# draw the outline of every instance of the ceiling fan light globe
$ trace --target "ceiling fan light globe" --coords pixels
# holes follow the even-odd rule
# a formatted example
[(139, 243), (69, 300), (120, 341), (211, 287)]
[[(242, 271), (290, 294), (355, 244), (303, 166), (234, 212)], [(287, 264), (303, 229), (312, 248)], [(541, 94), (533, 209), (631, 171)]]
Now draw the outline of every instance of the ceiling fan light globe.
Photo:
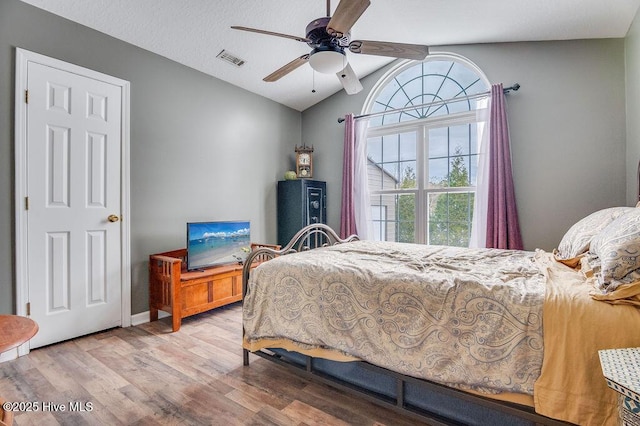
[(325, 74), (334, 74), (344, 69), (347, 63), (344, 51), (334, 50), (315, 50), (311, 54), (309, 60), (310, 66), (317, 72)]

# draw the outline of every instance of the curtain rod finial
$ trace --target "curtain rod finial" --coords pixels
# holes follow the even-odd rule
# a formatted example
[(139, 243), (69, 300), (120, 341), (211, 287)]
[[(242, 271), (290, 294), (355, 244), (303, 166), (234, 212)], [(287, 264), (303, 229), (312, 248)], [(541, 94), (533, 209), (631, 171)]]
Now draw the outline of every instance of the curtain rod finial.
[(337, 119), (338, 123), (343, 123), (345, 120), (345, 118), (341, 117)]

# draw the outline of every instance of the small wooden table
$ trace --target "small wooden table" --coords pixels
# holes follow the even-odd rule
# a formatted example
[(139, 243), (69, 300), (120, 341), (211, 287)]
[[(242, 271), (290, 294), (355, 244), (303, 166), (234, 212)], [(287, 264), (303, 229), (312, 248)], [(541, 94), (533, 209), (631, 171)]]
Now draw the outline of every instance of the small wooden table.
[(0, 353), (4, 352), (17, 347), (23, 344), (33, 337), (37, 332), (39, 328), (36, 322), (29, 318), (15, 315), (0, 315)]
[[(39, 328), (36, 322), (29, 318), (15, 315), (0, 315), (0, 354), (11, 349), (18, 347), (33, 337), (37, 332)], [(0, 406), (0, 426), (8, 426), (13, 424), (13, 413), (5, 410)], [(0, 403), (5, 402), (0, 396)]]

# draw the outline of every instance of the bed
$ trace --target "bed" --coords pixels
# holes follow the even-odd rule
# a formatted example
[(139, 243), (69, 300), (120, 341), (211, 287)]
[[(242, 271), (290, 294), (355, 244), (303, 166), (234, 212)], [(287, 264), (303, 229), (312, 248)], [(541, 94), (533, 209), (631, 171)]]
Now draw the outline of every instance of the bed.
[[(616, 208), (594, 213), (571, 227), (555, 252), (461, 248), (358, 240), (356, 236), (341, 240), (330, 227), (318, 223), (300, 231), (283, 250), (258, 249), (250, 254), (243, 272), (243, 331), (244, 363), (249, 366), (249, 352), (285, 365), (301, 374), (362, 395), (377, 402), (427, 419), (432, 424), (610, 424), (617, 423), (616, 393), (608, 389), (600, 370), (598, 349), (640, 346), (640, 267), (640, 256), (630, 261), (628, 247), (640, 247), (640, 209)], [(625, 243), (626, 255), (615, 257), (615, 245)], [(609, 228), (626, 218), (622, 231)], [(628, 236), (635, 223), (639, 237)], [(252, 259), (258, 258), (263, 262), (252, 270)]]

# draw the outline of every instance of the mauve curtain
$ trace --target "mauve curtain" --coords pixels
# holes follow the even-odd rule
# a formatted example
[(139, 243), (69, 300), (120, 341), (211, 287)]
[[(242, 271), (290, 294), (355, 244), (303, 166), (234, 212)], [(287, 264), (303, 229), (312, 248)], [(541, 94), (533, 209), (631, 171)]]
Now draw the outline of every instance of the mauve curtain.
[(504, 93), (502, 84), (492, 85), (491, 92), (489, 147), (489, 172), (487, 206), (486, 248), (514, 249), (522, 250), (523, 247), (518, 218), (512, 172), (509, 134)]
[(355, 216), (354, 197), (354, 181), (355, 165), (354, 161), (355, 141), (355, 126), (353, 114), (348, 114), (345, 118), (345, 130), (343, 160), (342, 191), (340, 238), (345, 238), (353, 234), (357, 234)]
[(366, 144), (366, 130), (368, 122), (363, 119), (355, 120), (353, 114), (348, 114), (345, 118), (345, 132), (343, 166), (343, 178), (340, 235), (343, 238), (356, 233), (362, 241), (368, 239), (373, 235), (370, 208), (367, 167)]

